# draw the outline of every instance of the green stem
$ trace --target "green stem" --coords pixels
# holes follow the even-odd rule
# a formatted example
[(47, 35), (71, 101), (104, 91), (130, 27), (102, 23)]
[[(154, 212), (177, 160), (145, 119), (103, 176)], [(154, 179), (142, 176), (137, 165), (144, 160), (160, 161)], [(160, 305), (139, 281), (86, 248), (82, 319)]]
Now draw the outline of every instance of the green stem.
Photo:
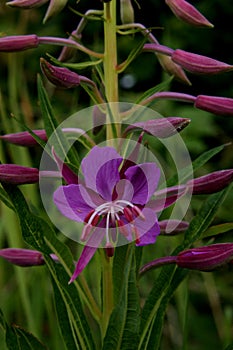
[(103, 299), (102, 304), (103, 310), (101, 324), (102, 338), (104, 338), (108, 325), (110, 316), (112, 312), (113, 306), (113, 291), (112, 270), (112, 265), (111, 258), (108, 258), (105, 253), (104, 249), (101, 250), (102, 266), (102, 297)]
[[(104, 60), (104, 71), (105, 91), (107, 102), (119, 102), (118, 91), (118, 75), (116, 67), (117, 67), (117, 51), (116, 28), (116, 0), (113, 0), (109, 2), (104, 4), (104, 41), (105, 45)], [(113, 132), (111, 124), (113, 118), (113, 122), (118, 123), (119, 119), (118, 105), (113, 103), (111, 106), (111, 112), (112, 116), (108, 115), (107, 120), (107, 140), (113, 139)], [(120, 134), (119, 125), (116, 131), (117, 136), (121, 135)]]

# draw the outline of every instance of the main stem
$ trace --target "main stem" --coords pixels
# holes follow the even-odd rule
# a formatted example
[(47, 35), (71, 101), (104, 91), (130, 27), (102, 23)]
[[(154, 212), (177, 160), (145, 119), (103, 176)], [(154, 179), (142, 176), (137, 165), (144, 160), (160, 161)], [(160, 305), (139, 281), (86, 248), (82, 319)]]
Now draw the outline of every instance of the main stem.
[[(116, 70), (117, 64), (117, 50), (116, 27), (116, 0), (113, 0), (109, 2), (104, 4), (104, 41), (105, 45), (104, 60), (104, 68), (105, 88), (105, 92), (108, 103), (115, 102), (111, 105), (110, 103), (110, 111), (107, 111), (107, 140), (110, 140), (114, 138), (114, 135), (111, 123), (119, 123), (119, 115), (118, 106), (117, 102), (119, 101), (118, 92), (118, 74)], [(116, 132), (116, 137), (120, 135), (119, 125), (115, 126)]]

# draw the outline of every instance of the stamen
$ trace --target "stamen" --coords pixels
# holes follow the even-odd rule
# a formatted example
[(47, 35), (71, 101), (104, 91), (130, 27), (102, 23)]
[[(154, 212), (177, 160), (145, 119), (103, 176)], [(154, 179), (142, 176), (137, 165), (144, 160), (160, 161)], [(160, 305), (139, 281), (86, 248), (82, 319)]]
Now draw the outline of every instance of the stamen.
[(123, 209), (125, 217), (126, 218), (128, 222), (132, 222), (133, 221), (133, 217), (132, 212), (128, 207), (126, 207)]
[(87, 223), (84, 227), (80, 238), (81, 241), (85, 242), (89, 237), (93, 228), (90, 224)]
[(145, 220), (145, 217), (141, 210), (135, 205), (132, 207), (132, 211), (136, 214), (135, 215), (139, 216), (142, 220)]

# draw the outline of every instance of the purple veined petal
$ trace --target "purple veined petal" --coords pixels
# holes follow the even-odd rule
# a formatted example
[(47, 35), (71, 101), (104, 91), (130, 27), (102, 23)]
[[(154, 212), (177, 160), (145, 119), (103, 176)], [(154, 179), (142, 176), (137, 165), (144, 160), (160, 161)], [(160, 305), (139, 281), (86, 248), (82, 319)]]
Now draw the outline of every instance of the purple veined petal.
[(122, 159), (121, 157), (114, 148), (110, 147), (100, 147), (96, 146), (91, 149), (91, 150), (87, 156), (82, 160), (81, 166), (82, 170), (85, 180), (86, 187), (90, 188), (96, 192), (97, 192), (96, 179), (97, 174), (101, 167), (103, 165), (107, 162), (113, 159)]
[(143, 215), (145, 216), (145, 220), (138, 218), (135, 221), (135, 225), (139, 233), (140, 237), (140, 242), (135, 245), (140, 246), (142, 246), (155, 243), (156, 239), (160, 232), (160, 229), (155, 211), (147, 207), (143, 209)]
[(148, 202), (158, 185), (159, 180), (160, 176), (160, 170), (155, 163), (144, 163), (137, 165), (133, 166), (127, 169), (125, 173), (126, 178), (131, 182), (134, 188), (134, 192), (133, 203), (138, 204), (144, 205)]
[(98, 232), (94, 232), (98, 229), (96, 228), (93, 232), (90, 238), (87, 242), (81, 254), (77, 263), (76, 264), (75, 270), (69, 282), (69, 284), (73, 282), (88, 264), (94, 255), (104, 236), (105, 232), (103, 229)]
[(154, 193), (155, 199), (153, 199), (147, 204), (152, 208), (157, 212), (159, 212), (171, 205), (175, 202), (182, 196), (186, 193), (186, 186), (184, 185), (177, 185), (179, 186), (175, 186), (161, 190), (157, 191)]
[(126, 200), (130, 202), (132, 202), (133, 194), (134, 196), (134, 188), (132, 184), (129, 180), (125, 179), (122, 179), (117, 183), (116, 188), (116, 195), (117, 195), (116, 199), (121, 200)]
[(53, 199), (57, 207), (62, 214), (66, 217), (72, 220), (79, 222), (83, 222), (86, 217), (95, 207), (88, 193), (84, 187), (81, 185), (70, 184), (72, 185), (60, 186), (54, 193)]
[(119, 180), (120, 180), (119, 167), (123, 159), (119, 158), (117, 159), (112, 159), (108, 161), (105, 162), (100, 168), (96, 175), (96, 184), (97, 192), (106, 200), (111, 202), (112, 198), (114, 188)]

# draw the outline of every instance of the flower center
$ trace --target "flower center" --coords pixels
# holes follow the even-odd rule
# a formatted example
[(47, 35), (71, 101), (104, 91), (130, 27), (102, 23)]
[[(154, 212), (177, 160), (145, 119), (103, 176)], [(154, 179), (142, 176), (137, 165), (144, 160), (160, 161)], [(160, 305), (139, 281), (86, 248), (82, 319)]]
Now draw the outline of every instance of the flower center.
[(106, 246), (110, 245), (110, 228), (114, 227), (118, 228), (120, 233), (127, 237), (128, 237), (130, 233), (125, 225), (128, 223), (130, 224), (131, 232), (137, 243), (140, 241), (140, 236), (134, 222), (135, 218), (138, 217), (144, 220), (145, 218), (142, 212), (139, 207), (130, 202), (126, 200), (117, 200), (113, 201), (110, 201), (100, 205), (93, 210), (88, 214), (84, 220), (85, 224), (81, 237), (81, 241), (86, 241), (90, 235), (93, 227), (97, 226), (104, 218), (105, 222), (106, 240)]

